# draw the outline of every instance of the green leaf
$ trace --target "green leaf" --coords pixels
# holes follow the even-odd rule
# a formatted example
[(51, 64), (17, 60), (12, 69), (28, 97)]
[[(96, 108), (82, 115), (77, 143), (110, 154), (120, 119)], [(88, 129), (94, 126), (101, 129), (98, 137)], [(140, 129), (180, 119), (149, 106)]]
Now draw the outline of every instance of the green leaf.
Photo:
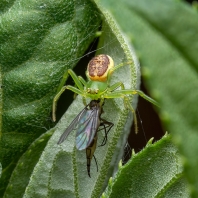
[[(104, 113), (102, 114), (102, 118), (114, 123), (114, 126), (108, 135), (108, 140), (105, 146), (97, 148), (95, 154), (98, 163), (99, 169), (97, 173), (96, 166), (93, 161), (91, 165), (91, 178), (88, 177), (86, 163), (86, 157), (85, 150), (79, 152), (75, 147), (75, 132), (71, 133), (62, 145), (57, 145), (58, 139), (75, 117), (76, 117), (80, 110), (84, 108), (81, 97), (77, 97), (57, 125), (54, 134), (48, 143), (40, 159), (35, 167), (24, 195), (25, 198), (32, 197), (98, 197), (101, 193), (107, 180), (117, 168), (115, 165), (120, 160), (125, 142), (131, 125), (132, 115), (128, 117), (129, 111), (125, 110), (122, 99), (116, 100), (106, 100), (104, 107)], [(131, 55), (131, 52), (117, 26), (107, 12), (103, 13), (105, 20), (103, 26), (102, 35), (100, 39), (100, 46), (102, 46), (100, 53), (107, 53), (115, 59), (115, 64), (131, 60), (134, 63), (121, 68), (113, 74), (111, 83), (121, 81), (123, 81), (127, 88), (133, 87), (137, 87), (139, 75), (138, 66), (136, 59), (136, 57)], [(103, 133), (99, 133), (98, 145), (100, 145), (105, 136)], [(103, 47), (105, 42), (109, 48)], [(134, 106), (135, 108), (135, 100), (133, 100)]]
[(105, 8), (108, 9), (115, 18), (125, 34), (127, 35), (137, 51), (143, 68), (143, 72), (147, 86), (150, 90), (151, 95), (160, 103), (161, 108), (159, 113), (166, 130), (173, 135), (173, 139), (177, 145), (182, 156), (186, 176), (189, 182), (192, 197), (198, 197), (198, 172), (198, 135), (197, 131), (198, 125), (198, 115), (196, 106), (198, 95), (198, 80), (197, 76), (198, 66), (198, 55), (197, 57), (198, 45), (196, 41), (198, 38), (198, 18), (197, 11), (182, 1), (170, 0), (163, 1), (151, 0), (149, 2), (145, 0), (140, 1), (136, 0), (131, 1), (129, 0), (119, 1), (107, 0), (101, 0)]
[(2, 170), (2, 165), (0, 163), (0, 176), (1, 178)]
[(139, 197), (143, 198), (152, 197), (182, 197), (186, 198), (189, 197), (189, 193), (187, 189), (187, 184), (182, 174), (183, 169), (181, 161), (180, 156), (176, 147), (171, 141), (170, 135), (165, 135), (162, 139), (154, 144), (148, 143), (146, 147), (138, 153), (133, 155), (129, 162), (123, 166), (121, 165), (118, 172), (114, 178), (110, 180), (107, 190), (103, 195), (104, 198), (107, 197), (111, 198), (118, 197), (122, 198), (131, 197)]
[(52, 125), (50, 115), (52, 100), (56, 92), (65, 71), (69, 68), (73, 68), (76, 63), (83, 54), (93, 40), (101, 20), (99, 13), (94, 4), (87, 0), (74, 1), (70, 0), (35, 1), (29, 0), (15, 0), (5, 4), (1, 1), (0, 30), (0, 87), (0, 150), (0, 159), (3, 168), (2, 175), (0, 182), (0, 196), (2, 197), (16, 163), (21, 156), (27, 149), (33, 141), (43, 133)]
[(9, 1), (5, 0), (1, 0), (0, 5), (0, 12), (3, 13), (1, 12), (6, 12), (8, 8), (9, 10), (9, 7), (11, 7), (15, 0), (11, 0)]
[(24, 193), (25, 189), (29, 182), (29, 179), (35, 166), (37, 163), (49, 139), (53, 133), (55, 129), (52, 129), (47, 132), (39, 137), (38, 139), (34, 141), (28, 149), (22, 156), (18, 162), (13, 172), (8, 185), (4, 194), (4, 197), (10, 198), (13, 197), (13, 198), (18, 197), (22, 197)]

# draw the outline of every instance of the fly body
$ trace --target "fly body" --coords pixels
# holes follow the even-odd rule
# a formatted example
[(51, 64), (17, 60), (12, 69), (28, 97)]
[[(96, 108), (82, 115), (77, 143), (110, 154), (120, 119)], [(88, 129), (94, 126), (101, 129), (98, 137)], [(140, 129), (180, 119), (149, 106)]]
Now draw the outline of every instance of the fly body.
[[(80, 150), (86, 149), (87, 167), (88, 174), (90, 177), (90, 171), (91, 161), (94, 156), (95, 162), (96, 160), (94, 154), (97, 144), (97, 132), (103, 130), (104, 130), (105, 134), (104, 140), (103, 141), (101, 145), (102, 146), (106, 144), (107, 136), (108, 132), (109, 132), (113, 125), (114, 124), (105, 120), (100, 117), (103, 111), (102, 107), (99, 100), (92, 100), (89, 104), (85, 106), (85, 107), (76, 117), (67, 128), (61, 136), (58, 142), (58, 144), (60, 144), (65, 141), (65, 140), (70, 133), (71, 131), (76, 130), (76, 147), (79, 151)], [(97, 166), (97, 161), (96, 164)]]

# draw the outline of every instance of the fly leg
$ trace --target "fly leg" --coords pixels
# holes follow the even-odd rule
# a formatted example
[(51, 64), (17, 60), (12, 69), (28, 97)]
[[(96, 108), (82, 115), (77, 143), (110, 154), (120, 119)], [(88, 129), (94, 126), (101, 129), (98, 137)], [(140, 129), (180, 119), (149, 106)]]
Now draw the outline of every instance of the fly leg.
[(109, 122), (104, 119), (100, 118), (101, 122), (99, 127), (102, 127), (96, 132), (102, 131), (100, 130), (104, 130), (105, 134), (105, 136), (103, 140), (101, 145), (98, 147), (103, 146), (106, 144), (107, 140), (107, 136), (109, 132), (114, 125), (113, 123)]

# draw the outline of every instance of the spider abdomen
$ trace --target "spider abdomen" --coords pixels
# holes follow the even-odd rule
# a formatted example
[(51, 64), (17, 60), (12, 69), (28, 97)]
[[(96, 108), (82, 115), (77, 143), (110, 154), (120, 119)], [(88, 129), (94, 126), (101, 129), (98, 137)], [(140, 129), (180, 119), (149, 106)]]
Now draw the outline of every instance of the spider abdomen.
[(93, 81), (97, 81), (104, 82), (107, 80), (108, 71), (112, 68), (114, 67), (114, 63), (112, 58), (110, 56), (103, 54), (99, 55), (98, 55), (91, 59), (88, 65), (87, 70), (88, 77)]

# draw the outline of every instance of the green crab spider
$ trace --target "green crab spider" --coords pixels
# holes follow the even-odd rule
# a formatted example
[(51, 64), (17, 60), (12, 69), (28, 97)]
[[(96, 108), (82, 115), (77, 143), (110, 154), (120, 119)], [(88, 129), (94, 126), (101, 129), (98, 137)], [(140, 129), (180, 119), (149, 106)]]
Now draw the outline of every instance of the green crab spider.
[[(130, 102), (128, 95), (132, 95), (137, 94), (153, 104), (158, 106), (157, 102), (139, 90), (125, 89), (123, 82), (118, 82), (112, 85), (110, 83), (111, 76), (114, 71), (127, 64), (130, 64), (131, 62), (126, 63), (122, 63), (114, 67), (113, 59), (110, 56), (103, 54), (96, 56), (89, 61), (87, 69), (86, 74), (88, 81), (84, 80), (81, 76), (77, 76), (71, 69), (68, 69), (66, 76), (70, 75), (75, 83), (75, 87), (70, 85), (63, 86), (54, 98), (53, 102), (52, 113), (52, 117), (53, 121), (56, 121), (56, 117), (55, 115), (57, 102), (62, 93), (67, 89), (72, 91), (77, 94), (82, 96), (84, 105), (86, 105), (86, 98), (90, 98), (92, 100), (100, 100), (100, 105), (102, 105), (105, 99), (112, 98), (123, 98), (125, 107), (131, 110), (134, 116), (135, 129), (137, 133), (137, 120), (135, 112)], [(122, 88), (118, 90), (118, 88)]]

